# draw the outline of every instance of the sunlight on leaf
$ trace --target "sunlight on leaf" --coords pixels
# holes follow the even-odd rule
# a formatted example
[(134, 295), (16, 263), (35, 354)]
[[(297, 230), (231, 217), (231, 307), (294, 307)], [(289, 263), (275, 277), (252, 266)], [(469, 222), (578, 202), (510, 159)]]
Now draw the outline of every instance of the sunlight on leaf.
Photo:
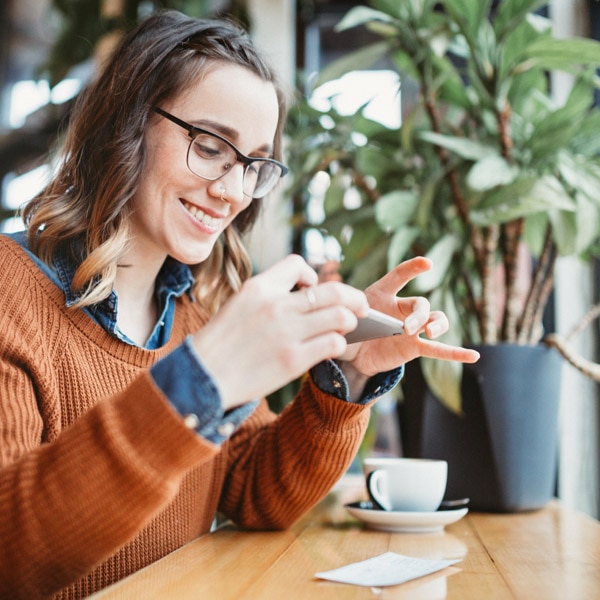
[(418, 197), (414, 192), (397, 190), (384, 195), (377, 202), (375, 206), (375, 215), (378, 223), (382, 230), (388, 232), (396, 230), (407, 223), (414, 213), (418, 203)]
[(497, 156), (497, 150), (477, 141), (461, 137), (451, 136), (429, 132), (422, 132), (419, 137), (424, 140), (445, 148), (453, 152), (466, 159), (475, 161), (487, 156)]
[(491, 189), (499, 185), (505, 185), (513, 182), (519, 173), (519, 169), (514, 165), (509, 164), (505, 159), (498, 155), (491, 155), (476, 162), (470, 170), (467, 176), (467, 183), (471, 189), (478, 191), (483, 191)]
[(458, 244), (457, 238), (451, 234), (447, 234), (440, 239), (430, 250), (426, 255), (433, 263), (432, 269), (419, 275), (413, 282), (413, 289), (415, 294), (425, 294), (440, 286), (447, 272), (455, 250)]

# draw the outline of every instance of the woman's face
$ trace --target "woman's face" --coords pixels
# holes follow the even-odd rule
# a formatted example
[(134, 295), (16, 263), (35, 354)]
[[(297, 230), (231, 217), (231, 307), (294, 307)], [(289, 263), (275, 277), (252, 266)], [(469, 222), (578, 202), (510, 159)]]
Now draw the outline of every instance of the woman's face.
[[(206, 260), (222, 232), (252, 200), (242, 193), (243, 165), (238, 163), (220, 179), (213, 181), (204, 180), (189, 170), (186, 161), (190, 138), (186, 130), (156, 113), (147, 132), (147, 158), (140, 186), (133, 200), (133, 211), (131, 222), (133, 253), (139, 258), (163, 260), (168, 255), (186, 264), (196, 264)], [(243, 67), (226, 63), (215, 63), (209, 71), (183, 94), (159, 107), (186, 122), (217, 133), (229, 140), (243, 153), (250, 156), (271, 157), (278, 120), (278, 103), (274, 86)]]

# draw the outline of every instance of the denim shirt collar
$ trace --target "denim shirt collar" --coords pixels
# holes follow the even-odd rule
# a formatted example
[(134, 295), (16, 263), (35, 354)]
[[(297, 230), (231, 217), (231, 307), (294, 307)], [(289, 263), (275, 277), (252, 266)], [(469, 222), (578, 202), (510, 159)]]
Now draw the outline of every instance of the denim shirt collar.
[[(156, 284), (156, 295), (159, 317), (152, 333), (143, 347), (156, 350), (168, 341), (171, 331), (175, 310), (175, 299), (187, 292), (190, 299), (194, 300), (192, 290), (194, 279), (188, 266), (168, 257), (159, 272)], [(59, 249), (55, 254), (52, 267), (43, 262), (29, 249), (26, 231), (21, 231), (16, 233), (2, 234), (12, 238), (24, 249), (34, 262), (64, 293), (66, 306), (70, 307), (81, 297), (81, 293), (74, 293), (70, 287), (77, 267), (83, 258), (77, 259), (78, 252), (76, 247), (74, 252), (69, 249)], [(137, 345), (118, 329), (117, 322), (118, 298), (114, 289), (107, 299), (97, 304), (82, 309), (111, 334), (130, 344)]]
[[(189, 267), (168, 256), (157, 277), (156, 294), (159, 302), (168, 295), (179, 297), (187, 292), (192, 300), (191, 290), (194, 280)], [(55, 255), (54, 261), (54, 267), (64, 293), (67, 307), (71, 306), (79, 300), (81, 294), (72, 290), (71, 286), (78, 264), (65, 252), (60, 252)], [(113, 289), (110, 296), (103, 302), (112, 307), (116, 298), (116, 293)]]
[[(194, 279), (188, 266), (168, 256), (157, 277), (156, 289), (155, 293), (158, 305), (159, 318), (150, 337), (144, 346), (150, 349), (158, 348), (168, 341), (174, 316), (173, 299), (180, 297), (186, 292), (193, 302), (192, 288)], [(87, 307), (86, 311), (108, 331), (125, 342), (134, 343), (117, 327), (118, 297), (117, 292), (113, 289), (108, 297), (97, 304)], [(68, 252), (60, 252), (55, 255), (53, 263), (55, 272), (65, 296), (66, 306), (72, 306), (81, 297), (81, 293), (72, 291), (71, 285), (78, 263)]]

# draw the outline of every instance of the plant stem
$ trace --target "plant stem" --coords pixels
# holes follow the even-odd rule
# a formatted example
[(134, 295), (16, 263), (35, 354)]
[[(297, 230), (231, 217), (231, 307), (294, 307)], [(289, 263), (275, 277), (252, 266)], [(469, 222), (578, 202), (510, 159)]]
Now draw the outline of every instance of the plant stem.
[(370, 186), (364, 176), (358, 172), (353, 169), (352, 172), (352, 180), (356, 187), (363, 191), (366, 195), (371, 203), (375, 204), (381, 195), (379, 190)]
[(539, 297), (536, 304), (536, 309), (531, 323), (531, 327), (529, 333), (528, 344), (537, 344), (543, 336), (543, 329), (542, 324), (543, 314), (549, 297), (552, 292), (554, 285), (554, 266), (556, 255), (553, 249), (549, 266), (540, 290)]
[[(518, 251), (523, 232), (524, 224), (522, 218), (502, 225), (502, 238), (504, 262), (505, 300), (501, 331), (501, 339), (508, 342), (515, 342), (517, 338), (518, 315), (521, 308), (516, 284), (518, 277), (519, 262), (518, 257)], [(502, 157), (507, 161), (511, 163), (513, 143), (510, 123), (511, 109), (510, 104), (506, 102), (502, 110), (498, 111), (497, 118)]]
[(518, 259), (518, 249), (521, 241), (523, 229), (523, 220), (519, 219), (513, 222), (505, 223), (502, 227), (504, 266), (505, 294), (504, 315), (503, 313), (501, 332), (501, 339), (508, 342), (515, 342), (517, 338), (517, 329), (519, 313), (521, 307), (516, 284), (518, 277), (519, 262)]
[(487, 227), (484, 231), (485, 238), (484, 251), (484, 257), (480, 275), (482, 286), (482, 291), (480, 311), (482, 325), (481, 335), (484, 344), (493, 344), (497, 342), (496, 308), (496, 288), (494, 275), (495, 271), (495, 259), (499, 236), (499, 227), (495, 225)]
[(522, 344), (533, 343), (532, 339), (533, 333), (541, 328), (536, 326), (536, 322), (541, 322), (546, 299), (547, 299), (552, 288), (553, 280), (553, 272), (556, 255), (555, 247), (551, 235), (551, 229), (548, 225), (545, 238), (544, 246), (534, 272), (530, 288), (522, 313), (518, 328), (517, 343)]

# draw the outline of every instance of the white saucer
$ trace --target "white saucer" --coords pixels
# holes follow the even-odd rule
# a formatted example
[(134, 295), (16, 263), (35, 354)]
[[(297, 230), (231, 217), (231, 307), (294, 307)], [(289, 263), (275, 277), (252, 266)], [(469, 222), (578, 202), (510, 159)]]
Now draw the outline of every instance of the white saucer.
[(357, 503), (346, 504), (345, 508), (355, 517), (365, 523), (369, 528), (382, 531), (395, 532), (426, 533), (442, 531), (446, 525), (453, 523), (461, 519), (469, 510), (465, 507), (454, 510), (445, 510), (433, 512), (409, 512), (387, 511), (361, 507), (364, 503)]

